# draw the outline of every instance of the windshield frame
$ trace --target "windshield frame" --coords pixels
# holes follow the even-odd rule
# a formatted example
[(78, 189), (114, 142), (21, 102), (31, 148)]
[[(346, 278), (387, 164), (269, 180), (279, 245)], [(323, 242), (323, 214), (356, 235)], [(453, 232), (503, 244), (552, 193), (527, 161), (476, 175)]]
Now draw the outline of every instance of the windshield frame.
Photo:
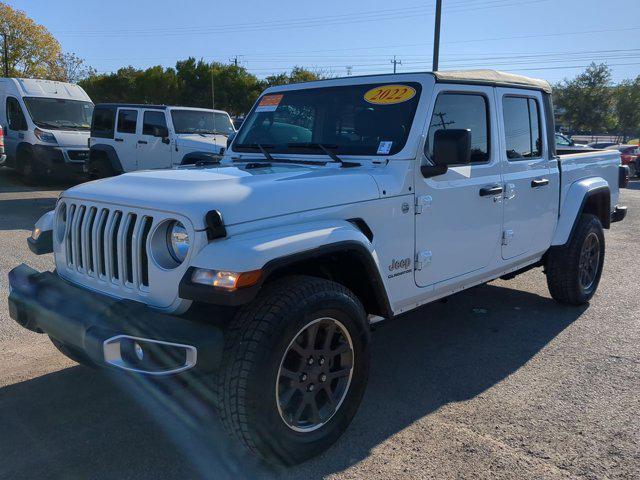
[[(228, 136), (235, 133), (236, 131), (230, 116), (226, 112), (203, 109), (175, 108), (170, 110), (171, 116), (171, 122), (172, 122), (175, 134), (180, 135), (198, 134), (221, 135)], [(215, 120), (217, 115), (218, 116), (224, 117), (228, 122), (232, 130), (228, 132), (216, 130), (208, 131), (185, 131), (177, 129), (174, 114), (175, 112), (183, 113), (210, 114), (214, 115), (214, 126), (216, 125)]]
[[(29, 116), (32, 121), (37, 127), (49, 130), (66, 131), (85, 131), (89, 132), (91, 128), (93, 113), (95, 106), (91, 101), (61, 98), (51, 97), (24, 96), (23, 101)], [(55, 125), (52, 123), (44, 121), (41, 119), (36, 119), (32, 111), (32, 106), (31, 101), (42, 101), (42, 100), (50, 102), (52, 101), (59, 102), (67, 102), (82, 105), (90, 105), (94, 108), (91, 111), (91, 117), (89, 118), (87, 126), (76, 124), (74, 126), (62, 125)]]
[[(408, 101), (412, 101), (412, 108), (408, 115), (409, 125), (403, 141), (398, 148), (393, 147), (394, 153), (357, 153), (341, 151), (340, 147), (331, 150), (338, 156), (348, 158), (372, 158), (393, 157), (403, 152), (410, 143), (417, 121), (420, 121), (420, 109), (424, 101), (423, 95), (426, 86), (423, 80), (412, 75), (408, 78), (395, 76), (391, 78), (382, 78), (378, 80), (373, 76), (362, 82), (322, 85), (305, 86), (301, 88), (280, 87), (266, 90), (258, 97), (251, 110), (244, 118), (243, 122), (228, 150), (243, 154), (255, 153), (257, 149), (252, 146), (252, 142), (248, 143), (239, 143), (244, 131), (253, 123), (252, 119), (254, 115), (262, 113), (256, 111), (262, 99), (266, 96), (296, 93), (310, 91), (322, 91), (351, 88), (363, 89), (365, 94), (378, 87), (401, 85), (407, 85), (414, 89), (415, 93)], [(277, 145), (278, 149), (274, 150), (274, 145), (269, 145), (271, 155), (327, 156), (321, 151), (317, 151), (303, 147), (288, 147), (285, 143)], [(330, 145), (331, 141), (325, 144)]]

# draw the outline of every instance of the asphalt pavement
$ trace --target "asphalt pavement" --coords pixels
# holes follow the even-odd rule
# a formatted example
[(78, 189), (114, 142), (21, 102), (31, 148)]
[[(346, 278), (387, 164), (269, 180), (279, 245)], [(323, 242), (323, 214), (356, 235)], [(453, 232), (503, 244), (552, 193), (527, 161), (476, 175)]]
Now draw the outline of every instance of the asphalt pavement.
[[(59, 354), (45, 336), (22, 330), (9, 318), (5, 301), (0, 302), (0, 479), (60, 478), (75, 479), (290, 478), (294, 479), (409, 478), (550, 478), (625, 479), (640, 478), (640, 248), (640, 181), (634, 181), (621, 197), (630, 209), (627, 219), (606, 232), (607, 252), (601, 287), (588, 308), (563, 307), (551, 300), (540, 268), (508, 281), (496, 281), (423, 308), (377, 329), (373, 336), (373, 362), (366, 396), (352, 425), (335, 446), (321, 456), (293, 469), (274, 469), (243, 455), (223, 434), (209, 403), (185, 390), (146, 384), (77, 365)], [(24, 186), (10, 170), (0, 168), (0, 297), (7, 298), (6, 272), (23, 261), (37, 269), (53, 269), (52, 255), (37, 257), (29, 252), (25, 239), (38, 216), (52, 208), (62, 186), (36, 189)]]

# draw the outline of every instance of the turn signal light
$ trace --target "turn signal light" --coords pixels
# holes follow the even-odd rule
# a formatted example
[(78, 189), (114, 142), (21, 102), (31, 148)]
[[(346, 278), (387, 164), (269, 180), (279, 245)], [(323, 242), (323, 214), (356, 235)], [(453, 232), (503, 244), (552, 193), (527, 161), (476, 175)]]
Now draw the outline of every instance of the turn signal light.
[(262, 270), (257, 270), (246, 272), (239, 272), (221, 271), (197, 268), (192, 273), (191, 281), (194, 283), (210, 286), (231, 291), (240, 288), (252, 286), (258, 283), (262, 277)]

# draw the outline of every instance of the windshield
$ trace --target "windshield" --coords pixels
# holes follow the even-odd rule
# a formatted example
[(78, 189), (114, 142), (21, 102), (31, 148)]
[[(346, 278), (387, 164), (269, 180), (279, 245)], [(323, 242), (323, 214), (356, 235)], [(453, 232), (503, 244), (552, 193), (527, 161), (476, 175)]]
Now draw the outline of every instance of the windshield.
[(171, 115), (176, 134), (218, 134), (229, 135), (235, 132), (233, 125), (228, 115), (224, 113), (194, 110), (172, 110)]
[(400, 152), (406, 143), (418, 103), (421, 87), (418, 83), (374, 84), (304, 89), (264, 95), (244, 122), (232, 149), (239, 151), (254, 151), (256, 145), (268, 146), (270, 153), (293, 152), (297, 153), (318, 154), (317, 149), (308, 148), (310, 144), (320, 144), (338, 154), (355, 155), (392, 155)]
[(91, 102), (62, 99), (35, 97), (25, 97), (24, 100), (34, 124), (42, 128), (64, 130), (90, 130), (91, 122), (94, 106)]

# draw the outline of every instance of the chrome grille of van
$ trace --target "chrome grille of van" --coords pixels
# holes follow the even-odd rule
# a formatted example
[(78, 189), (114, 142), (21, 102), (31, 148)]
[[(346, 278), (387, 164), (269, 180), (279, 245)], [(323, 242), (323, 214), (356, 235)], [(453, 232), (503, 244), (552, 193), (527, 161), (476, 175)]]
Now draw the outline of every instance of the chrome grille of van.
[(64, 222), (64, 230), (61, 243), (68, 269), (99, 280), (132, 289), (146, 291), (149, 287), (148, 240), (150, 230), (153, 223), (153, 217), (121, 209), (95, 206), (72, 202), (66, 202), (59, 206), (57, 222)]

